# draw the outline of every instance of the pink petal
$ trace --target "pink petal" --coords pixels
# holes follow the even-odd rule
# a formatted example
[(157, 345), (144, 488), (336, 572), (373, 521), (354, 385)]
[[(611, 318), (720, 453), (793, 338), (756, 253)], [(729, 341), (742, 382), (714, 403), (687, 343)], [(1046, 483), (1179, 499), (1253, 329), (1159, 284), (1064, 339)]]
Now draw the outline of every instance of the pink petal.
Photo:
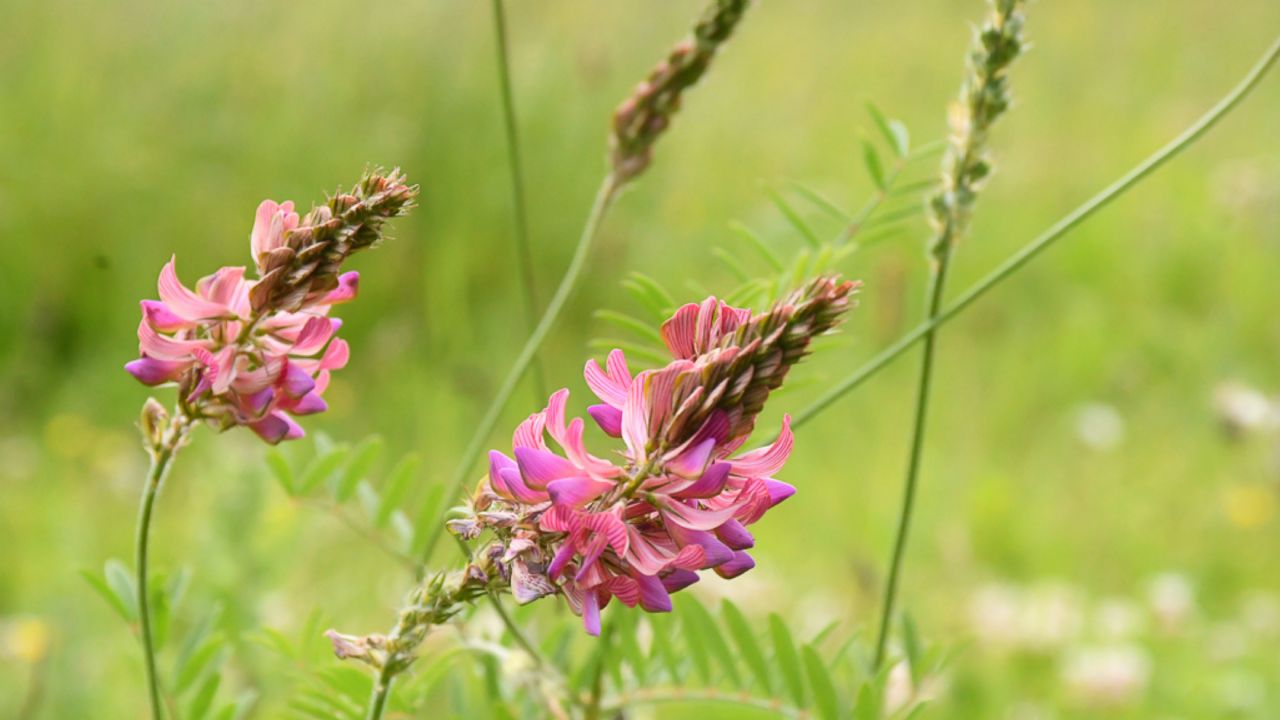
[(507, 488), (514, 499), (526, 504), (535, 504), (546, 502), (549, 498), (546, 492), (539, 489), (532, 488), (526, 484), (518, 468), (511, 468), (500, 471), (502, 482)]
[(776, 441), (765, 447), (750, 451), (730, 460), (733, 466), (733, 474), (745, 477), (767, 477), (777, 472), (783, 467), (793, 448), (794, 436), (790, 427), (790, 416), (786, 415), (783, 421), (782, 429)]
[(546, 423), (545, 412), (538, 412), (531, 415), (518, 425), (513, 433), (512, 444), (515, 449), (523, 448), (540, 449), (546, 450), (547, 446), (543, 437)]
[(162, 268), (158, 282), (158, 290), (160, 298), (172, 313), (188, 321), (221, 317), (229, 314), (228, 307), (202, 298), (184, 286), (179, 280), (176, 273), (176, 256)]
[(313, 355), (326, 345), (341, 323), (335, 319), (321, 316), (313, 316), (304, 324), (295, 341), (291, 350), (291, 354), (303, 356)]
[(144, 357), (128, 363), (124, 366), (125, 370), (145, 385), (154, 386), (167, 382), (176, 381), (192, 363), (188, 360), (169, 361), (148, 357)]
[(614, 512), (600, 512), (585, 515), (582, 519), (582, 527), (604, 536), (607, 540), (610, 547), (620, 556), (625, 555), (629, 547), (629, 539), (627, 527)]
[(331, 291), (320, 301), (320, 305), (331, 305), (344, 303), (355, 299), (358, 293), (359, 281), (359, 273), (355, 271), (340, 274), (338, 287)]
[(795, 494), (797, 488), (787, 483), (773, 479), (765, 479), (765, 483), (769, 496), (770, 507), (775, 506)]
[(193, 352), (206, 346), (208, 341), (196, 340), (178, 340), (160, 334), (143, 319), (140, 323), (138, 330), (139, 343), (140, 351), (146, 356), (163, 360), (174, 361), (188, 360), (193, 357)]
[(497, 450), (490, 450), (489, 455), (489, 479), (491, 487), (502, 496), (510, 497), (510, 492), (501, 476), (501, 470), (516, 470), (517, 466), (514, 460)]
[(695, 545), (686, 545), (671, 559), (670, 566), (678, 569), (695, 570), (703, 568), (707, 566), (707, 561), (705, 552), (701, 546)]
[(593, 456), (586, 450), (584, 440), (584, 422), (576, 417), (558, 439), (568, 458), (576, 467), (586, 471), (593, 479), (601, 480), (617, 477), (623, 473), (623, 469), (618, 467), (606, 460)]
[(629, 388), (622, 409), (622, 436), (629, 451), (631, 460), (637, 464), (643, 464), (647, 457), (649, 407), (646, 397), (645, 386), (651, 374), (650, 371), (645, 371), (636, 377)]
[(735, 505), (717, 509), (702, 509), (678, 500), (670, 499), (660, 507), (664, 516), (669, 521), (691, 530), (712, 530), (732, 518), (739, 508)]
[(580, 507), (593, 500), (614, 487), (614, 483), (599, 481), (583, 476), (553, 480), (547, 484), (546, 489), (553, 503), (560, 505), (566, 505)]
[(243, 280), (245, 272), (245, 267), (223, 267), (210, 276), (206, 276), (197, 282), (197, 292), (200, 296), (229, 310), (242, 294), (248, 294), (243, 286)]
[(620, 409), (606, 404), (597, 404), (587, 407), (588, 413), (608, 436), (617, 438), (621, 437), (622, 413)]
[(605, 591), (618, 598), (618, 600), (629, 607), (635, 607), (641, 599), (641, 592), (636, 581), (629, 577), (613, 576), (603, 586)]
[(699, 305), (690, 303), (678, 308), (674, 315), (663, 323), (660, 330), (662, 338), (674, 358), (691, 358), (696, 354), (694, 350), (695, 336)]
[(326, 370), (340, 369), (346, 366), (349, 360), (350, 352), (349, 345), (343, 340), (339, 338), (335, 338), (329, 344), (323, 356), (320, 364), (320, 368)]
[(574, 544), (567, 539), (556, 551), (551, 562), (548, 567), (548, 576), (552, 578), (559, 578), (569, 560), (575, 555)]
[(625, 357), (621, 350), (613, 350), (606, 361), (608, 370), (602, 369), (594, 359), (588, 361), (584, 368), (584, 378), (589, 388), (606, 404), (620, 408), (624, 405), (628, 389), (632, 381), (626, 365)]
[(573, 476), (579, 474), (581, 470), (568, 460), (547, 450), (525, 447), (515, 447), (514, 452), (516, 461), (527, 483), (532, 487), (539, 489), (544, 489), (550, 481)]
[(143, 299), (140, 303), (145, 321), (155, 329), (162, 332), (170, 332), (182, 329), (193, 327), (194, 323), (187, 321), (171, 311), (163, 302)]

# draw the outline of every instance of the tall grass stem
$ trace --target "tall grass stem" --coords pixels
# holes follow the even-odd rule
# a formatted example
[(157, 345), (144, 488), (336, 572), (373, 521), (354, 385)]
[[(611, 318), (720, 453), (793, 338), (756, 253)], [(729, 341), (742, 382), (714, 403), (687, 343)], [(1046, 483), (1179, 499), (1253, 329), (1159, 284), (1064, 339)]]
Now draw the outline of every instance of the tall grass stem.
[[(511, 79), (505, 8), (505, 0), (492, 0), (496, 60), (507, 149), (507, 155), (511, 185), (515, 240), (524, 296), (524, 309), (529, 332), (537, 326), (537, 294), (528, 218), (523, 166)], [(536, 402), (544, 402), (547, 396), (546, 377), (537, 354), (530, 362)]]

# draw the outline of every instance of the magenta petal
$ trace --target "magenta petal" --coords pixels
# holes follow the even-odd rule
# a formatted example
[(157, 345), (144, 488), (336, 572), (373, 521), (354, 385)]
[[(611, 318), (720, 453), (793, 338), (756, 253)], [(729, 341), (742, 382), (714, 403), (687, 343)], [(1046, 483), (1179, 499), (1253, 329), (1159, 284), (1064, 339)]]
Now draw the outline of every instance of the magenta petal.
[(637, 574), (632, 576), (638, 586), (639, 592), (639, 605), (648, 612), (670, 612), (673, 608), (669, 592), (662, 582), (657, 577)]
[(573, 557), (575, 553), (572, 542), (567, 538), (557, 550), (551, 562), (548, 567), (548, 576), (554, 579), (559, 577), (568, 561)]
[(668, 524), (675, 523), (692, 530), (713, 530), (734, 516), (739, 509), (735, 506), (713, 509), (702, 509), (676, 499), (671, 499), (661, 507), (664, 517), (668, 520)]
[(506, 489), (505, 483), (501, 476), (501, 471), (510, 469), (513, 470), (517, 467), (515, 461), (508, 457), (500, 451), (494, 450), (489, 451), (489, 474), (490, 482), (496, 490), (501, 490), (505, 495)]
[(592, 588), (584, 591), (583, 606), (583, 618), (584, 626), (588, 634), (599, 637), (601, 630), (600, 607), (598, 594), (596, 588)]
[(765, 479), (765, 484), (769, 494), (770, 500), (770, 507), (775, 506), (795, 494), (797, 488), (787, 483), (772, 479)]
[(537, 489), (544, 489), (549, 481), (572, 476), (580, 473), (579, 469), (566, 459), (549, 451), (527, 447), (515, 447), (514, 453), (521, 472), (528, 484)]
[(545, 492), (531, 488), (526, 484), (518, 468), (503, 468), (499, 473), (502, 483), (507, 488), (514, 499), (527, 504), (536, 504), (547, 501), (549, 496)]
[(274, 398), (274, 390), (271, 388), (266, 388), (258, 392), (239, 396), (241, 407), (250, 417), (259, 417), (265, 412)]
[(668, 593), (672, 593), (677, 592), (695, 583), (700, 579), (697, 573), (686, 569), (675, 569), (662, 577), (661, 580), (663, 586)]
[(666, 526), (669, 533), (681, 547), (689, 545), (697, 545), (702, 547), (706, 558), (704, 568), (717, 566), (730, 561), (734, 558), (734, 551), (709, 532), (686, 529), (675, 523), (671, 523)]
[(153, 386), (176, 380), (191, 363), (184, 361), (167, 361), (148, 357), (144, 357), (125, 364), (124, 369), (145, 385)]
[(716, 567), (715, 572), (722, 577), (727, 579), (736, 577), (750, 570), (755, 567), (755, 563), (752, 557), (744, 551), (739, 551), (734, 554), (733, 559), (728, 562)]
[(589, 414), (606, 434), (616, 438), (621, 437), (622, 419), (622, 410), (606, 404), (596, 404), (586, 408)]
[(708, 438), (686, 448), (686, 449), (674, 458), (666, 462), (665, 466), (668, 471), (687, 478), (695, 477), (702, 473), (710, 456), (711, 451), (717, 442), (713, 438)]
[(583, 476), (553, 480), (548, 483), (546, 489), (553, 503), (558, 505), (581, 506), (593, 500), (613, 487), (613, 483), (599, 481)]
[(748, 530), (737, 520), (729, 520), (715, 530), (716, 536), (726, 545), (734, 550), (745, 550), (754, 546), (754, 538)]
[(170, 310), (163, 302), (151, 300), (142, 300), (140, 303), (144, 318), (148, 324), (157, 330), (165, 332), (173, 331), (192, 326), (193, 323), (189, 322)]
[(315, 381), (312, 376), (296, 363), (286, 363), (286, 368), (281, 381), (284, 392), (294, 398), (302, 398), (315, 388)]
[(716, 462), (709, 466), (696, 481), (675, 493), (678, 498), (706, 498), (713, 497), (721, 493), (724, 489), (728, 480), (731, 464), (723, 462)]
[(265, 441), (274, 445), (284, 440), (295, 439), (303, 435), (302, 428), (282, 413), (275, 412), (268, 415), (261, 420), (249, 424), (248, 426)]
[(339, 304), (353, 300), (357, 296), (359, 281), (359, 273), (355, 271), (350, 271), (339, 276), (339, 283), (338, 287), (326, 295), (320, 304)]
[(297, 401), (293, 406), (289, 408), (289, 412), (298, 416), (314, 414), (326, 411), (329, 407), (320, 395), (314, 392), (310, 392)]

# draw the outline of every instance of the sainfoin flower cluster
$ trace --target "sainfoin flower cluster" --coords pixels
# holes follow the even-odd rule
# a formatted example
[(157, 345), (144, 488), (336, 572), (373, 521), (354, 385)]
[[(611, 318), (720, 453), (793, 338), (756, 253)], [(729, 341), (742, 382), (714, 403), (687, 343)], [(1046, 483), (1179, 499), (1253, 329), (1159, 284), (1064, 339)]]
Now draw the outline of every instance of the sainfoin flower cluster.
[(124, 368), (145, 385), (178, 384), (181, 411), (191, 420), (204, 419), (224, 429), (244, 425), (272, 444), (305, 434), (294, 418), (326, 410), (323, 397), (331, 372), (347, 364), (349, 346), (335, 335), (342, 321), (329, 315), (332, 307), (356, 298), (359, 280), (357, 272), (340, 272), (341, 263), (351, 254), (379, 241), (385, 221), (408, 210), (417, 191), (398, 173), (367, 173), (350, 192), (339, 192), (301, 218), (291, 202), (263, 201), (258, 208), (249, 240), (258, 278), (246, 278), (246, 267), (224, 267), (188, 288), (178, 278), (175, 258), (162, 267), (158, 283), (159, 300), (143, 300), (138, 332), (140, 356)]
[(680, 308), (660, 329), (672, 359), (666, 366), (632, 373), (622, 351), (613, 350), (603, 368), (593, 360), (586, 365), (585, 380), (600, 402), (587, 408), (588, 415), (605, 434), (622, 442), (613, 460), (590, 453), (585, 444), (586, 421), (568, 417), (568, 390), (553, 393), (545, 409), (528, 417), (514, 432), (511, 453), (491, 451), (488, 470), (470, 501), (470, 515), (450, 522), (451, 530), (469, 540), (490, 529), (497, 540), (484, 551), (484, 566), (502, 574), (519, 603), (561, 593), (592, 635), (601, 632), (600, 610), (613, 599), (657, 613), (672, 609), (670, 594), (697, 582), (702, 569), (730, 579), (754, 567), (750, 526), (796, 490), (776, 477), (792, 450), (793, 436), (786, 418), (777, 439), (764, 447), (740, 453), (770, 392), (780, 386), (789, 368), (805, 355), (812, 338), (834, 327), (847, 308), (857, 283), (820, 277), (758, 316), (712, 298)]

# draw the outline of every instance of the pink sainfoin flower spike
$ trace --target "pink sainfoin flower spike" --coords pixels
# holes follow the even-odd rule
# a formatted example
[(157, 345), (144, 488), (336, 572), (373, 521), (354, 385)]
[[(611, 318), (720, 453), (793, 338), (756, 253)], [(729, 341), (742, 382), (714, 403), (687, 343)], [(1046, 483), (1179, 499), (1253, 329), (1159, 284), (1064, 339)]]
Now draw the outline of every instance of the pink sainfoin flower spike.
[(326, 410), (322, 397), (332, 372), (348, 363), (349, 345), (334, 336), (342, 322), (328, 316), (332, 306), (355, 299), (358, 282), (357, 272), (338, 272), (342, 261), (351, 253), (375, 243), (386, 220), (407, 211), (417, 190), (406, 185), (398, 172), (367, 174), (351, 192), (338, 194), (300, 219), (291, 202), (263, 201), (258, 207), (249, 242), (259, 277), (247, 280), (245, 267), (225, 267), (198, 281), (193, 291), (179, 280), (173, 258), (162, 268), (158, 283), (159, 300), (143, 300), (138, 334), (141, 357), (124, 368), (145, 385), (178, 384), (180, 408), (192, 419), (204, 419), (220, 427), (247, 426), (270, 444), (303, 436), (303, 429), (293, 418)]
[(747, 527), (796, 490), (775, 477), (791, 452), (793, 439), (787, 418), (776, 441), (766, 447), (740, 453), (770, 392), (781, 384), (789, 368), (805, 355), (811, 339), (833, 327), (848, 307), (857, 283), (820, 277), (759, 316), (712, 299), (683, 307), (663, 325), (662, 335), (674, 359), (667, 366), (632, 374), (621, 350), (611, 352), (604, 367), (588, 362), (585, 381), (600, 401), (587, 412), (605, 433), (622, 441), (619, 463), (592, 454), (585, 448), (583, 419), (566, 417), (567, 389), (553, 393), (545, 409), (528, 417), (514, 432), (512, 453), (490, 452), (490, 468), (471, 501), (472, 516), (451, 522), (451, 530), (468, 539), (491, 528), (502, 547), (500, 563), (519, 603), (559, 592), (593, 635), (600, 632), (600, 610), (612, 599), (653, 612), (670, 611), (670, 594), (699, 580), (698, 571), (709, 569), (729, 579), (755, 567), (748, 551), (755, 543)]

